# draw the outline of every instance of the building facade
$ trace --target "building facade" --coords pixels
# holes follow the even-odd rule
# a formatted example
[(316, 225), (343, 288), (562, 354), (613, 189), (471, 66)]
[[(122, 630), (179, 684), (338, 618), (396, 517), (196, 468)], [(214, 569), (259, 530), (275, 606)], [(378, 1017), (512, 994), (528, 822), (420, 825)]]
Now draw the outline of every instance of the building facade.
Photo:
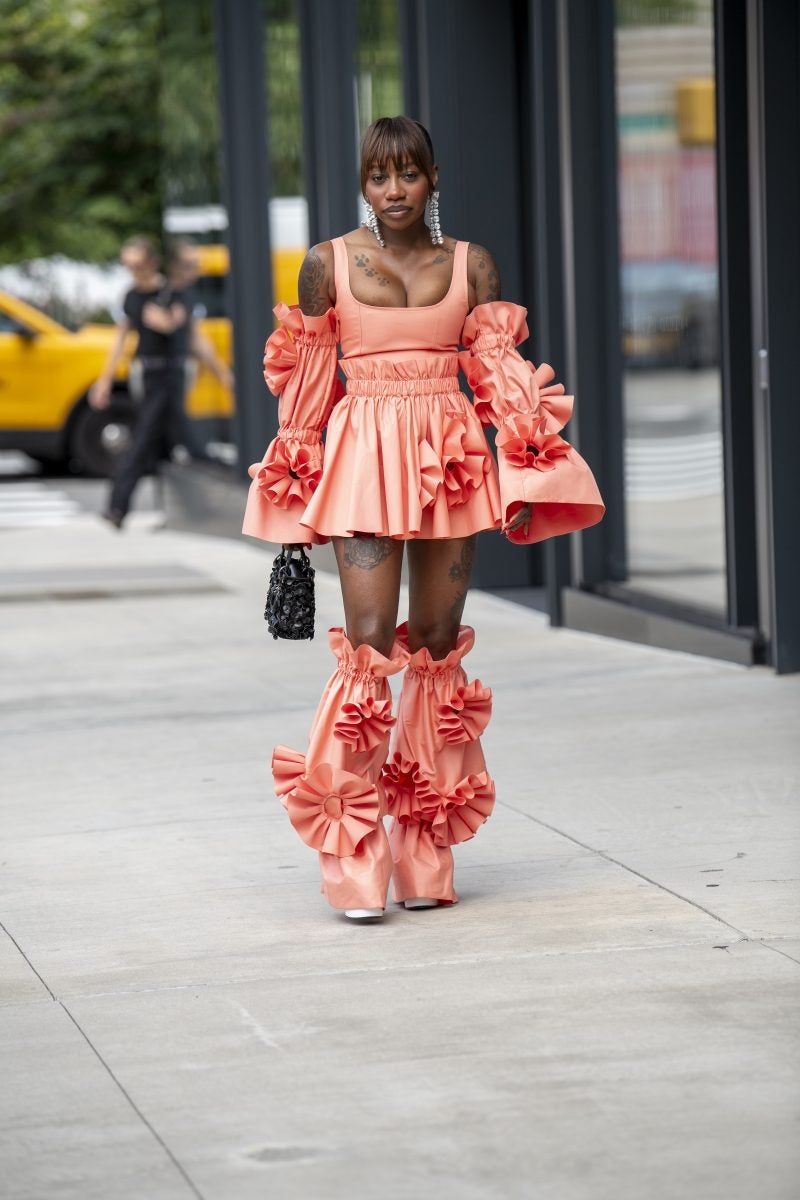
[[(794, 0), (497, 0), (388, 0), (373, 6), (354, 0), (298, 0), (305, 184), (312, 244), (358, 223), (357, 148), (361, 130), (391, 102), (429, 127), (438, 156), (443, 223), (448, 233), (489, 246), (500, 265), (504, 297), (527, 306), (532, 339), (523, 352), (553, 364), (577, 402), (568, 435), (593, 467), (608, 507), (598, 527), (523, 550), (490, 533), (480, 537), (476, 584), (542, 595), (552, 623), (787, 671), (800, 669), (800, 505), (798, 373), (800, 369), (800, 9)], [(258, 262), (269, 261), (268, 233), (252, 200), (252, 181), (270, 190), (264, 113), (251, 99), (263, 90), (263, 60), (252, 50), (262, 7), (255, 1), (217, 8), (239, 390), (237, 435), (242, 463), (259, 458), (276, 422), (247, 356), (259, 352), (272, 298)]]

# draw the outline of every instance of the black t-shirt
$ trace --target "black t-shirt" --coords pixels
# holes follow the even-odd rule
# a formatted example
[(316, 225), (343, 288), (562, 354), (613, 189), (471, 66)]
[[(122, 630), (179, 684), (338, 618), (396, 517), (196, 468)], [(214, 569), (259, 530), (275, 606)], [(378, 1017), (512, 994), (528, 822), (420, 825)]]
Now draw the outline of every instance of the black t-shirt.
[[(143, 291), (133, 288), (126, 294), (123, 304), (123, 310), (131, 325), (140, 336), (135, 356), (141, 358), (185, 358), (189, 351), (191, 324), (191, 297), (184, 291), (174, 291), (166, 282), (162, 287)], [(166, 309), (176, 303), (186, 308), (187, 320), (171, 334), (163, 334), (144, 325), (142, 319), (143, 307), (151, 301)]]

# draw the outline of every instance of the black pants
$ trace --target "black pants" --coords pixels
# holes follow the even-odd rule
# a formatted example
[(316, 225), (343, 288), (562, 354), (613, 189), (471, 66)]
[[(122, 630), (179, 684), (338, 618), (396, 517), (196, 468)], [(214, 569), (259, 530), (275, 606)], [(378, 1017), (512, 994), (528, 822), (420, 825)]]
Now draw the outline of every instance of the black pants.
[(130, 444), (115, 469), (108, 510), (124, 515), (128, 512), (134, 491), (141, 478), (155, 470), (159, 461), (168, 457), (178, 438), (183, 409), (185, 369), (180, 365), (144, 369), (143, 378), (144, 394), (133, 429)]

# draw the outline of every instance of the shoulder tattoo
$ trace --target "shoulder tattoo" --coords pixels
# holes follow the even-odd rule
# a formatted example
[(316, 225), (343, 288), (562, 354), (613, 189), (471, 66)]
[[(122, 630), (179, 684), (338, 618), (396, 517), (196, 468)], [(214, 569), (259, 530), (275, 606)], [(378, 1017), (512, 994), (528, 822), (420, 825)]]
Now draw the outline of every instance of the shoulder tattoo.
[(325, 266), (317, 251), (313, 247), (306, 256), (301, 266), (298, 278), (298, 288), (300, 309), (308, 316), (323, 316), (330, 306), (330, 301), (325, 279)]
[(500, 296), (500, 278), (498, 269), (492, 256), (486, 248), (474, 243), (470, 243), (469, 250), (469, 259), (474, 279), (474, 284), (479, 303), (489, 302), (499, 300)]

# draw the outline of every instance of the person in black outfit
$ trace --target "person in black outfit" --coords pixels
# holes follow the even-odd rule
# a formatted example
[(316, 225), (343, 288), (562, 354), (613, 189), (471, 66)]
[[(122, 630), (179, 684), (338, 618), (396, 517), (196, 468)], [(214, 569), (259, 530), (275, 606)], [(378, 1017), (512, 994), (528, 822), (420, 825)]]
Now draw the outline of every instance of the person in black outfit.
[(133, 277), (134, 285), (126, 295), (123, 306), (124, 314), (103, 372), (90, 391), (89, 403), (99, 410), (109, 405), (115, 370), (122, 356), (129, 331), (136, 331), (138, 340), (132, 377), (141, 376), (140, 403), (129, 446), (115, 470), (107, 507), (103, 516), (120, 529), (129, 510), (133, 493), (141, 478), (155, 469), (159, 461), (168, 456), (177, 440), (183, 405), (185, 365), (191, 342), (191, 312), (185, 293), (173, 287), (160, 272), (158, 255), (153, 243), (145, 237), (135, 237), (122, 247), (121, 260)]

